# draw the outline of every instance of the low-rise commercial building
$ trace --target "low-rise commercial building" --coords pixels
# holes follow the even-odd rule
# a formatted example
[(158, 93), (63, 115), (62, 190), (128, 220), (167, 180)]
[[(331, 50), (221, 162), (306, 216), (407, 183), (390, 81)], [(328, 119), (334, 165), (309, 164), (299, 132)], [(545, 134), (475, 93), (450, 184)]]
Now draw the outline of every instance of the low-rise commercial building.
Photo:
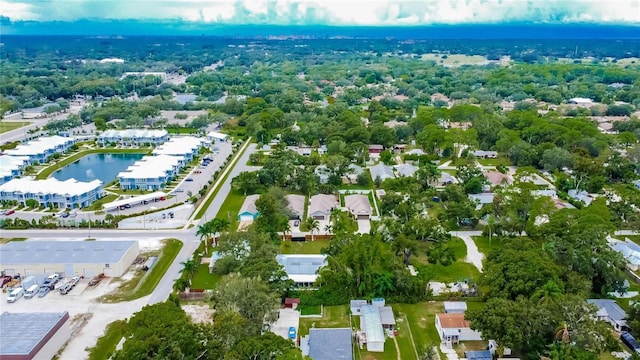
[(104, 196), (104, 192), (101, 180), (94, 180), (90, 182), (84, 182), (78, 181), (73, 178), (63, 181), (52, 178), (41, 180), (35, 180), (32, 178), (16, 178), (0, 185), (0, 200), (15, 201), (24, 206), (27, 200), (32, 199), (36, 200), (40, 206), (48, 207), (52, 206), (60, 208), (81, 208), (89, 206), (95, 201)]
[(13, 149), (4, 150), (4, 155), (19, 156), (28, 158), (29, 164), (38, 164), (47, 162), (51, 156), (57, 153), (63, 153), (70, 149), (75, 144), (75, 139), (70, 137), (64, 137), (55, 135), (57, 136), (41, 137), (20, 145)]
[(169, 140), (169, 135), (167, 131), (163, 129), (154, 130), (144, 129), (129, 129), (125, 130), (108, 130), (97, 136), (96, 141), (103, 146), (108, 144), (131, 145), (143, 145), (147, 144), (157, 146)]
[(70, 322), (70, 317), (68, 312), (55, 313), (13, 313), (5, 312), (0, 315), (0, 359), (13, 360), (50, 359), (54, 358), (59, 350), (69, 339), (71, 335)]
[(122, 276), (140, 253), (138, 241), (57, 241), (34, 241), (12, 242), (0, 246), (1, 270), (7, 275), (12, 276), (18, 274), (23, 276), (36, 275), (49, 275), (55, 273), (61, 273), (68, 277), (73, 276), (93, 277), (101, 273), (111, 277), (118, 277)]

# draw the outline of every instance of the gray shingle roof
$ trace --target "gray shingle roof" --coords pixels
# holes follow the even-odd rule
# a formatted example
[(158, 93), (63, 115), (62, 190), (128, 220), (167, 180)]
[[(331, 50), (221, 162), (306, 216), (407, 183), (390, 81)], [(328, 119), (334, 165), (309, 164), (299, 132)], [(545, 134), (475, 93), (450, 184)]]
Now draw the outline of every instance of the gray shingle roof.
[(313, 328), (309, 330), (309, 357), (313, 360), (350, 360), (353, 358), (352, 347), (352, 336), (351, 329), (345, 328), (327, 328), (323, 329), (317, 328)]

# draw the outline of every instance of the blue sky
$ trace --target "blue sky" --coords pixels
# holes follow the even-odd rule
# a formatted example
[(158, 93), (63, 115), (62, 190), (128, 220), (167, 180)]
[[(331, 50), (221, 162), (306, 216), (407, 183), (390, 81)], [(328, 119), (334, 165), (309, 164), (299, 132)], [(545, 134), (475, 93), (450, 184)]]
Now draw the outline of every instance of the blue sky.
[(32, 21), (40, 22), (59, 21), (71, 22), (86, 19), (119, 20), (175, 20), (188, 23), (231, 25), (290, 25), (381, 26), (454, 24), (496, 24), (514, 22), (527, 22), (557, 24), (578, 23), (620, 25), (640, 25), (640, 0), (171, 0), (0, 0), (0, 16), (13, 22)]

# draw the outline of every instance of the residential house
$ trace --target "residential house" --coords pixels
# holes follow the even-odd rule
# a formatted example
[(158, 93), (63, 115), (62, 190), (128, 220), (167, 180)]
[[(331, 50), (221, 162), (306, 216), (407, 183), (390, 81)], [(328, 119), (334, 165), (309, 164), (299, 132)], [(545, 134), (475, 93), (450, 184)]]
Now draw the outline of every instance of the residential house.
[(617, 240), (612, 240), (609, 242), (609, 246), (622, 255), (627, 262), (627, 266), (634, 271), (640, 270), (640, 246), (627, 238), (624, 242)]
[(98, 135), (95, 141), (103, 146), (113, 143), (126, 146), (135, 145), (141, 146), (146, 144), (150, 144), (154, 146), (157, 146), (162, 144), (169, 140), (169, 135), (167, 131), (163, 129), (161, 130), (135, 129), (129, 129), (125, 130), (107, 130)]
[(290, 213), (288, 218), (291, 220), (302, 220), (304, 213), (306, 196), (301, 195), (290, 194), (285, 196), (288, 204), (288, 209)]
[(191, 94), (176, 94), (174, 98), (173, 97), (173, 101), (175, 101), (182, 105), (195, 101), (197, 97), (197, 95)]
[(16, 177), (22, 176), (24, 168), (29, 165), (29, 158), (25, 156), (8, 156), (0, 156), (0, 185), (5, 183)]
[(628, 327), (626, 321), (627, 315), (625, 311), (613, 300), (609, 299), (586, 299), (587, 303), (595, 305), (598, 309), (596, 316), (597, 320), (608, 322), (615, 330), (619, 332), (628, 331)]
[(477, 150), (472, 152), (472, 154), (477, 158), (484, 158), (482, 159), (491, 158), (497, 158), (498, 156), (498, 152), (494, 151), (488, 151), (480, 150)]
[(47, 162), (51, 156), (57, 153), (63, 153), (70, 149), (75, 143), (75, 138), (64, 137), (55, 135), (54, 136), (40, 137), (25, 144), (21, 144), (12, 149), (5, 150), (3, 154), (12, 156), (23, 157), (28, 159), (29, 164), (38, 164)]
[(186, 164), (185, 159), (179, 156), (163, 155), (146, 156), (132, 164), (124, 171), (120, 172), (117, 176), (121, 190), (158, 190), (163, 188), (178, 175), (180, 171)]
[(36, 200), (39, 206), (47, 207), (52, 206), (60, 208), (83, 208), (88, 206), (105, 195), (101, 180), (94, 180), (90, 182), (81, 182), (72, 178), (62, 181), (56, 179), (52, 177), (44, 180), (35, 180), (29, 176), (25, 178), (16, 178), (0, 185), (0, 201), (16, 201), (24, 207), (27, 200), (31, 199)]
[(420, 156), (425, 155), (425, 152), (421, 149), (413, 149), (408, 151), (407, 152), (406, 150), (405, 155), (411, 155)]
[(357, 194), (352, 195), (346, 195), (344, 198), (345, 203), (345, 207), (359, 220), (366, 220), (370, 219), (372, 214), (372, 210), (371, 206), (369, 202), (369, 198), (367, 195)]
[(345, 176), (346, 180), (350, 182), (351, 183), (357, 183), (358, 177), (364, 173), (364, 169), (361, 167), (355, 164), (349, 164), (347, 171), (347, 173)]
[(255, 195), (250, 195), (246, 197), (240, 209), (238, 216), (238, 221), (242, 222), (245, 221), (252, 221), (256, 219), (259, 215), (259, 213), (256, 207), (256, 202), (260, 195), (254, 194)]
[(313, 360), (353, 360), (353, 347), (352, 342), (353, 336), (350, 328), (311, 328), (308, 335), (302, 338), (300, 346), (302, 351), (302, 356), (307, 356)]
[(492, 186), (496, 186), (509, 185), (513, 183), (513, 179), (510, 175), (501, 173), (502, 172), (494, 171), (486, 171), (485, 170), (484, 175), (487, 179), (487, 180)]
[(313, 286), (318, 277), (318, 271), (326, 265), (326, 255), (320, 255), (294, 254), (288, 255), (280, 254), (275, 257), (278, 263), (283, 266), (288, 278), (294, 282), (296, 286), (303, 287)]
[(363, 313), (363, 308), (366, 307), (371, 306), (378, 309), (381, 324), (384, 329), (389, 330), (393, 330), (395, 326), (396, 322), (391, 306), (385, 306), (385, 300), (382, 298), (374, 298), (371, 302), (371, 304), (368, 304), (367, 300), (351, 300), (350, 305), (351, 314), (354, 316), (361, 316)]
[(633, 184), (636, 189), (640, 189), (640, 180), (635, 180), (634, 179)]
[(309, 202), (308, 217), (311, 217), (317, 220), (329, 220), (331, 213), (331, 211), (339, 206), (337, 199), (334, 195), (319, 194), (317, 195), (311, 196)]
[(535, 197), (549, 197), (554, 199), (558, 197), (557, 196), (556, 190), (551, 189), (547, 189), (545, 190), (535, 190), (531, 191), (531, 195)]
[(479, 194), (468, 194), (469, 199), (476, 203), (476, 209), (480, 209), (484, 205), (488, 204), (492, 204), (494, 199), (494, 193), (481, 193)]
[(444, 307), (444, 311), (449, 314), (452, 313), (462, 313), (464, 314), (467, 309), (467, 305), (466, 302), (450, 301), (445, 301), (444, 303), (443, 301)]
[(372, 144), (368, 146), (368, 150), (369, 154), (380, 154), (383, 150), (384, 152), (384, 146), (379, 144)]
[(201, 138), (190, 136), (186, 136), (182, 137), (175, 137), (170, 139), (152, 151), (154, 155), (164, 155), (181, 156), (188, 162), (198, 155), (199, 151), (203, 144), (204, 140)]
[(214, 131), (212, 131), (207, 134), (207, 139), (212, 142), (224, 142), (228, 140), (229, 139), (229, 135), (222, 133)]
[(585, 206), (589, 206), (594, 199), (592, 195), (587, 192), (583, 190), (577, 190), (573, 189), (568, 191), (568, 196), (574, 200), (584, 202)]
[(389, 306), (378, 307), (379, 312), (382, 326), (382, 327), (387, 330), (393, 330), (395, 326), (396, 323), (394, 315), (391, 307)]
[(470, 323), (467, 319), (466, 321), (464, 313), (454, 313), (450, 314), (436, 314), (435, 325), (442, 342), (444, 343), (453, 345), (457, 344), (461, 341), (477, 341), (482, 340), (481, 333), (470, 328)]
[(314, 172), (315, 175), (319, 177), (319, 183), (324, 184), (328, 183), (329, 178), (330, 174), (330, 171), (326, 165), (322, 164), (315, 167)]
[(368, 352), (384, 352), (385, 335), (380, 316), (379, 307), (372, 305), (365, 305), (361, 307), (361, 322), (360, 320), (361, 334), (360, 341), (364, 340)]
[(446, 172), (441, 172), (440, 177), (436, 180), (435, 185), (438, 186), (445, 186), (449, 185), (456, 184), (459, 182), (454, 176)]
[(593, 104), (593, 100), (592, 100), (588, 98), (584, 98), (574, 97), (576, 98), (572, 98), (567, 101), (568, 104), (572, 104), (584, 106), (589, 106)]
[(480, 351), (467, 351), (463, 354), (465, 354), (465, 358), (471, 360), (493, 360), (493, 356), (490, 350), (482, 350)]
[(418, 169), (418, 167), (411, 164), (405, 163), (406, 164), (395, 165), (394, 167), (398, 176), (401, 177), (410, 177), (414, 176), (414, 175)]
[(380, 182), (381, 181), (382, 181), (395, 178), (395, 175), (392, 169), (392, 167), (382, 164), (384, 163), (379, 163), (375, 165), (370, 167), (369, 168), (372, 178), (375, 182), (378, 178)]
[(357, 316), (361, 315), (361, 310), (362, 306), (364, 306), (368, 304), (367, 300), (357, 299), (359, 300), (351, 300), (350, 303), (350, 310), (352, 315)]

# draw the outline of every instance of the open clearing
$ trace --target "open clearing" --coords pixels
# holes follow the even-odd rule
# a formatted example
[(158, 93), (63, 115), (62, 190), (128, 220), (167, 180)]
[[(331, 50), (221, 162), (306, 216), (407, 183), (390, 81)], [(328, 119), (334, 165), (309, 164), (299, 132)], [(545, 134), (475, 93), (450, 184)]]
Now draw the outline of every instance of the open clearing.
[(30, 124), (30, 122), (7, 122), (4, 121), (0, 122), (0, 134), (20, 128), (26, 126)]

